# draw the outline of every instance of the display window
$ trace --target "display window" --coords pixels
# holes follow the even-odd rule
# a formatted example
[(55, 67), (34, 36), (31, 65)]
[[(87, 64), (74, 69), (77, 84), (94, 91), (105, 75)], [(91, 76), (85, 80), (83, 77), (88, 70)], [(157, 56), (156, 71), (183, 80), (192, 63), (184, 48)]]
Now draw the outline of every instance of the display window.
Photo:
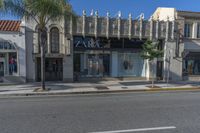
[(17, 54), (15, 53), (9, 53), (9, 75), (13, 75), (13, 74), (17, 73)]
[(143, 69), (144, 63), (143, 59), (140, 57), (139, 53), (119, 53), (118, 56), (119, 56), (118, 59), (119, 76), (129, 76), (142, 77), (143, 73)]

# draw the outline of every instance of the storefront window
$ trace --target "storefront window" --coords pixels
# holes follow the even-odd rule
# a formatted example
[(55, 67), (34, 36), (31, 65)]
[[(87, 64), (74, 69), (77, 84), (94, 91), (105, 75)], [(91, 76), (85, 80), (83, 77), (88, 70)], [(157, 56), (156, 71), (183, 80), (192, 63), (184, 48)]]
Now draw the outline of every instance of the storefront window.
[(184, 29), (184, 36), (189, 38), (192, 37), (192, 24), (188, 23), (186, 23)]
[(134, 39), (131, 40), (127, 38), (117, 39), (119, 38), (108, 38), (110, 39), (105, 38), (85, 37), (85, 38), (78, 36), (74, 36), (74, 73), (80, 75), (80, 77), (110, 77), (108, 76), (117, 77), (131, 76), (136, 77), (145, 77), (145, 66), (144, 61), (140, 56), (140, 54), (139, 54), (142, 49), (142, 45), (144, 42), (144, 40), (140, 40)]
[(200, 58), (199, 60), (200, 53), (196, 52), (190, 52), (186, 57), (184, 61), (183, 62), (183, 76), (186, 75), (200, 75)]
[(144, 67), (143, 69), (144, 63), (144, 62), (142, 58), (140, 57), (138, 53), (120, 53), (118, 59), (119, 77), (120, 76), (128, 76), (143, 77), (144, 73)]
[(0, 50), (4, 52), (0, 53), (0, 76), (11, 75), (16, 75), (18, 71), (17, 60), (17, 56), (16, 47), (15, 43), (14, 43), (7, 41), (1, 41), (0, 44)]
[(200, 75), (200, 60), (199, 59), (195, 59), (193, 60), (186, 60), (184, 61), (183, 72), (184, 74), (193, 75)]
[(15, 53), (9, 53), (9, 75), (14, 75), (12, 74), (17, 73), (17, 54)]
[(54, 53), (59, 53), (59, 32), (58, 28), (55, 28), (55, 27), (51, 29), (50, 33), (50, 37), (51, 41), (50, 39), (51, 43), (51, 52)]

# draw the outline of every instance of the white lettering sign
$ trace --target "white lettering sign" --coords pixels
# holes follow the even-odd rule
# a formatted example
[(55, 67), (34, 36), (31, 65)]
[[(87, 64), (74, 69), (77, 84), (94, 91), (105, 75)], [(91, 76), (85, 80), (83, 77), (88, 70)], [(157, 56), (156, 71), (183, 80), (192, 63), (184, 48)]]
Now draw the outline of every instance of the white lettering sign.
[(75, 47), (79, 47), (90, 48), (102, 48), (102, 46), (100, 46), (98, 38), (97, 40), (95, 40), (92, 38), (90, 39), (85, 40), (87, 39), (81, 39), (76, 42)]

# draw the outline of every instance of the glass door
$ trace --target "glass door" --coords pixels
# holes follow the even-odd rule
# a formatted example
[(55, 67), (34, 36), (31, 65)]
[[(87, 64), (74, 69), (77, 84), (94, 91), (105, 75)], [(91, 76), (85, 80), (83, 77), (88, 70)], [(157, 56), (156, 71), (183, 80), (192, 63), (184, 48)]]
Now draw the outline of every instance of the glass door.
[(88, 76), (91, 77), (102, 77), (103, 75), (103, 57), (98, 55), (93, 54), (89, 54), (91, 55), (88, 55)]
[(0, 62), (0, 77), (3, 77), (4, 75), (4, 62)]

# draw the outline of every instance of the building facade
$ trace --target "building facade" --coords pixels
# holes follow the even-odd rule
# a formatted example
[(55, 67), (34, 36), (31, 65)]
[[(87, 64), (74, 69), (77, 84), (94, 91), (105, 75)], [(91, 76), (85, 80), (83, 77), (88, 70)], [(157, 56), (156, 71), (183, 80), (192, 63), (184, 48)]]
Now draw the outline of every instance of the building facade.
[(13, 82), (26, 82), (26, 67), (27, 69), (26, 62), (26, 53), (25, 34), (25, 30), (22, 22), (20, 21), (16, 21), (0, 20), (0, 78), (2, 83), (2, 81)]
[[(173, 8), (159, 8), (155, 11), (154, 16), (154, 18), (159, 18), (160, 21), (163, 20), (165, 21), (168, 16), (169, 16), (171, 20), (175, 20), (177, 24), (177, 29), (176, 33), (178, 36), (177, 51), (175, 51), (175, 55), (178, 55), (179, 67), (171, 65), (170, 71), (173, 72), (173, 70), (178, 71), (182, 70), (180, 74), (181, 80), (198, 81), (199, 81), (200, 75), (200, 62), (199, 58), (200, 54), (200, 12), (180, 11), (177, 10)], [(163, 15), (162, 16), (162, 17), (159, 16)]]
[[(175, 41), (173, 29), (175, 28), (175, 21), (156, 21), (152, 18), (149, 20), (144, 20), (142, 15), (139, 20), (133, 20), (131, 14), (130, 14), (128, 19), (123, 19), (120, 15), (115, 18), (110, 17), (109, 13), (104, 17), (99, 16), (97, 11), (94, 16), (87, 16), (85, 11), (83, 11), (83, 15), (77, 17), (75, 21), (69, 18), (66, 20), (62, 20), (58, 22), (50, 22), (47, 25), (47, 35), (48, 35), (46, 51), (46, 80), (51, 81), (73, 81), (74, 77), (85, 78), (119, 78), (130, 77), (138, 79), (149, 79), (151, 76), (149, 62), (141, 58), (140, 53), (142, 50), (142, 46), (147, 39), (149, 39), (155, 42), (160, 42), (159, 45), (160, 50), (164, 50), (166, 42), (170, 43)], [(26, 21), (26, 41), (27, 47), (26, 51), (27, 55), (27, 81), (40, 81), (40, 53), (38, 37), (37, 26), (33, 21)], [(163, 79), (165, 75), (165, 62), (164, 58), (155, 60), (155, 71), (154, 75), (159, 79)]]
[[(122, 18), (120, 14), (117, 18), (110, 17), (109, 13), (104, 17), (99, 16), (97, 11), (93, 16), (87, 16), (84, 10), (82, 16), (78, 16), (74, 22), (71, 18), (54, 21), (49, 22), (46, 27), (47, 31), (46, 61), (45, 65), (46, 69), (46, 81), (61, 81), (72, 82), (76, 76), (80, 79), (97, 78), (125, 78), (144, 79), (149, 80), (152, 75), (159, 80), (171, 80), (175, 81), (182, 80), (194, 80), (200, 73), (200, 64), (198, 58), (200, 51), (198, 38), (200, 37), (199, 24), (200, 13), (178, 11), (173, 8), (158, 8), (149, 20), (145, 20), (141, 14), (140, 19), (132, 19), (131, 13), (127, 19)], [(30, 20), (23, 19), (23, 26), (20, 26), (20, 35), (18, 40), (24, 40), (24, 43), (17, 42), (16, 44), (22, 48), (22, 53), (18, 52), (16, 57), (14, 54), (9, 57), (9, 53), (5, 58), (9, 59), (12, 57), (19, 61), (17, 61), (18, 76), (24, 77), (25, 81), (35, 82), (36, 81), (40, 81), (41, 68), (40, 67), (40, 49), (39, 45), (37, 24)], [(159, 42), (158, 50), (164, 50), (164, 58), (154, 59), (154, 73), (151, 73), (149, 62), (141, 58), (140, 53), (142, 50), (142, 46), (147, 39), (152, 40), (154, 43)], [(9, 67), (3, 66), (6, 68), (4, 73), (8, 72)], [(5, 36), (1, 39), (9, 40)], [(11, 32), (11, 35), (17, 34)], [(2, 50), (6, 53), (5, 49)]]

